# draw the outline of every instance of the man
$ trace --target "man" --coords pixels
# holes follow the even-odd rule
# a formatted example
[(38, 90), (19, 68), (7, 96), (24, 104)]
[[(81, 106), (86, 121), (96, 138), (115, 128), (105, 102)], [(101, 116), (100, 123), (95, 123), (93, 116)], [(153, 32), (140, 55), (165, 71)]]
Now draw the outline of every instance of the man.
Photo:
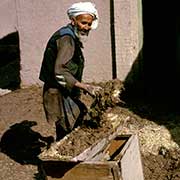
[(42, 64), (39, 78), (44, 82), (43, 93), (43, 103), (46, 116), (48, 122), (54, 126), (55, 124), (56, 132), (56, 140), (61, 139), (82, 121), (84, 115), (86, 114), (87, 110), (84, 104), (79, 100), (80, 94), (80, 89), (90, 93), (93, 96), (99, 89), (95, 87), (82, 82), (81, 82), (83, 73), (84, 63), (84, 59), (82, 51), (83, 45), (82, 43), (83, 39), (87, 38), (89, 33), (91, 29), (96, 29), (98, 25), (98, 13), (95, 7), (95, 5), (90, 2), (80, 2), (72, 5), (67, 11), (68, 16), (71, 22), (66, 26), (61, 28), (54, 33), (48, 41), (47, 46), (45, 50)]

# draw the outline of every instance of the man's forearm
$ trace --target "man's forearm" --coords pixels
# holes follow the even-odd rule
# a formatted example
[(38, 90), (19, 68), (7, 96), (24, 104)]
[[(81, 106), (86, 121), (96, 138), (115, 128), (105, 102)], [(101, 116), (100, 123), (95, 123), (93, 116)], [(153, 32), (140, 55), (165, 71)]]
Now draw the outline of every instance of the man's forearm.
[(81, 89), (86, 90), (87, 90), (87, 87), (88, 85), (84, 83), (77, 81), (75, 84), (75, 86)]

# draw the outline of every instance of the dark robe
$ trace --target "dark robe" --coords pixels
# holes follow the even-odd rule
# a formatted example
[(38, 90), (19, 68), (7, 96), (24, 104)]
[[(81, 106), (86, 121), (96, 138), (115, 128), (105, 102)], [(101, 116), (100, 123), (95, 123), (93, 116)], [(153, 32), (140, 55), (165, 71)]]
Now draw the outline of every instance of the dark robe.
[[(79, 100), (80, 94), (80, 89), (75, 87), (75, 83), (82, 80), (82, 76), (84, 67), (84, 59), (82, 51), (82, 44), (76, 36), (75, 36), (72, 25), (67, 26), (62, 28), (54, 33), (48, 42), (47, 46), (45, 50), (40, 75), (40, 79), (44, 82), (43, 99), (43, 103), (46, 116), (48, 122), (56, 125), (56, 130), (60, 137), (67, 133), (71, 131), (79, 122), (81, 118), (86, 111), (85, 105)], [(63, 76), (65, 85), (62, 85), (58, 79), (57, 76)]]

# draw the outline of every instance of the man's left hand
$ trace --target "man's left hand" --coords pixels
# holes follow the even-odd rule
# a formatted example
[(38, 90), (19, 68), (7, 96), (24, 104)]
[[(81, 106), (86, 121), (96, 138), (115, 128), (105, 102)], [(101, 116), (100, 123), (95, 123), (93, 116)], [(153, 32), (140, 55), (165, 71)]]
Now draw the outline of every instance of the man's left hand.
[(102, 88), (100, 86), (88, 85), (87, 86), (87, 92), (92, 96), (97, 96), (100, 92), (101, 90), (102, 92)]

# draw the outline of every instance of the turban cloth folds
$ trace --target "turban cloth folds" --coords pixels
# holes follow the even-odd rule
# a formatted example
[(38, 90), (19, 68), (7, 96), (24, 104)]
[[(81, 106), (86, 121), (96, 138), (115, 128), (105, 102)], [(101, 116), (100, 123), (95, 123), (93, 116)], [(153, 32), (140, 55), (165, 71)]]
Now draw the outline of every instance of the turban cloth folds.
[(95, 8), (95, 4), (94, 4), (90, 2), (78, 2), (80, 3), (75, 3), (71, 6), (68, 8), (67, 13), (68, 17), (71, 19), (73, 17), (75, 17), (82, 14), (88, 14), (92, 15), (94, 19), (91, 26), (92, 29), (96, 29), (97, 28), (99, 19), (97, 9)]

